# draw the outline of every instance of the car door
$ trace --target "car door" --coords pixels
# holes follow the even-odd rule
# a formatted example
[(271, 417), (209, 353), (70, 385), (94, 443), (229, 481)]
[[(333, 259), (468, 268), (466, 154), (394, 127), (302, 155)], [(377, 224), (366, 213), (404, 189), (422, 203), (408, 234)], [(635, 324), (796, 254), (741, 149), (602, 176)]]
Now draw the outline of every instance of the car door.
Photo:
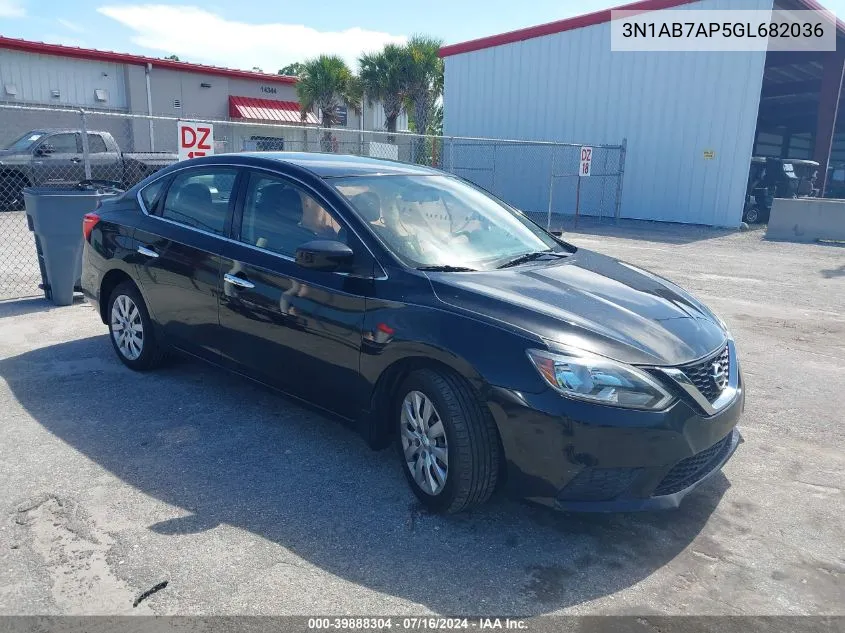
[[(244, 188), (233, 225), (233, 240), (228, 247), (222, 268), (223, 288), (220, 304), (220, 321), (224, 334), (224, 360), (237, 370), (347, 417), (353, 417), (363, 405), (367, 393), (358, 370), (366, 296), (372, 291), (374, 260), (365, 247), (317, 192), (300, 183), (271, 173), (255, 170), (244, 176)], [(297, 246), (315, 239), (332, 239), (347, 243), (357, 255), (350, 273), (320, 272), (298, 267), (294, 259)]]
[(107, 146), (101, 134), (95, 133), (87, 133), (89, 158), (91, 178), (95, 180), (103, 180), (114, 181), (121, 183), (123, 178), (122, 167), (120, 160), (120, 154), (116, 151), (109, 151)]
[(81, 142), (77, 133), (73, 132), (63, 132), (50, 135), (40, 140), (34, 151), (32, 166), (34, 179), (34, 184), (39, 186), (56, 187), (70, 187), (74, 186), (85, 178), (85, 171), (82, 157)]
[[(153, 182), (140, 192), (146, 211), (135, 232), (138, 255), (138, 275), (146, 301), (155, 321), (159, 324), (168, 342), (186, 351), (215, 362), (220, 360), (220, 334), (218, 316), (218, 299), (221, 283), (222, 252), (225, 244), (233, 206), (233, 194), (239, 171), (237, 167), (205, 165), (177, 171), (171, 176)], [(162, 181), (160, 192), (148, 191)]]

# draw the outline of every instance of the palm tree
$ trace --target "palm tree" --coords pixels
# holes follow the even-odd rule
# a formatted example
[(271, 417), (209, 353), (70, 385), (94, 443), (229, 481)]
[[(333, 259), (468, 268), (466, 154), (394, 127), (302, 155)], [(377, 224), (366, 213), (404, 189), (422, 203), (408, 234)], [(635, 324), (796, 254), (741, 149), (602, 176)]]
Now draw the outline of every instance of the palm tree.
[(397, 120), (403, 109), (403, 100), (405, 95), (403, 67), (405, 54), (403, 47), (393, 44), (387, 44), (382, 51), (377, 53), (365, 54), (359, 58), (360, 70), (360, 78), (364, 93), (370, 106), (377, 101), (381, 101), (385, 116), (387, 132), (394, 134), (397, 130)]
[(428, 129), (426, 130), (426, 134), (432, 135), (427, 139), (426, 150), (426, 155), (431, 155), (431, 165), (442, 168), (442, 153), (444, 144), (442, 138), (437, 138), (443, 136), (443, 104), (440, 102), (433, 107)]
[(428, 129), (426, 133), (437, 136), (443, 136), (443, 102), (436, 104), (432, 110), (431, 118), (428, 125)]
[[(343, 60), (339, 56), (322, 55), (303, 63), (296, 86), (300, 107), (301, 117), (304, 122), (309, 111), (317, 110), (322, 118), (322, 125), (329, 129), (340, 120), (340, 110), (346, 103), (356, 111), (360, 110), (360, 83)], [(327, 130), (321, 140), (321, 151), (332, 151), (331, 133)]]
[[(438, 53), (443, 44), (442, 40), (432, 37), (415, 34), (409, 41), (404, 50), (403, 74), (407, 100), (413, 109), (413, 116), (417, 132), (423, 134), (428, 132), (435, 105), (443, 90), (443, 62)], [(418, 140), (415, 153), (415, 162), (424, 162), (425, 144)]]

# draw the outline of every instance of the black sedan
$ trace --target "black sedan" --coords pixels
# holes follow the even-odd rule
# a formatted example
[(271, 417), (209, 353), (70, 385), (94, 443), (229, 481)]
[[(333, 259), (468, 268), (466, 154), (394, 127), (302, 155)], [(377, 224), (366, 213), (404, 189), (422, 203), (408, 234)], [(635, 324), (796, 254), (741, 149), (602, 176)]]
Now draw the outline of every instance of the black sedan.
[(353, 423), (373, 449), (394, 443), (415, 496), (434, 511), (456, 512), (482, 503), (501, 485), (537, 502), (572, 510), (634, 510), (672, 507), (728, 460), (741, 440), (736, 426), (745, 402), (735, 344), (722, 321), (675, 284), (634, 266), (573, 246), (537, 226), (518, 211), (463, 180), (433, 169), (360, 157), (299, 153), (244, 153), (188, 160), (158, 172), (84, 218), (83, 288), (108, 327), (117, 357), (133, 370), (149, 370), (175, 349), (251, 378)]

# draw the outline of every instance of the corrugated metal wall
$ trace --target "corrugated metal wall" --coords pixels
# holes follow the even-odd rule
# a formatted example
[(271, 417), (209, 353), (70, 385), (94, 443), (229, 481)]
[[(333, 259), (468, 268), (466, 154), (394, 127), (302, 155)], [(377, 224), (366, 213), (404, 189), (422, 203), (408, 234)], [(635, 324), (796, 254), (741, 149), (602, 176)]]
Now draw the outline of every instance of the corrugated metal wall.
[[(125, 109), (127, 104), (123, 65), (109, 62), (74, 59), (2, 49), (0, 53), (0, 100), (14, 102), (85, 106), (103, 109)], [(95, 89), (107, 90), (107, 101), (101, 101), (95, 98)], [(16, 86), (17, 96), (7, 95), (6, 85)], [(54, 89), (59, 91), (59, 97), (51, 96)]]
[[(610, 51), (610, 24), (603, 24), (445, 58), (444, 134), (591, 143), (616, 143), (629, 139), (621, 213), (623, 217), (736, 227), (740, 223), (755, 130), (766, 53), (630, 53)], [(524, 203), (527, 211), (542, 211), (548, 193), (537, 189), (549, 180), (541, 177), (551, 166), (532, 165), (525, 179)], [(685, 9), (771, 9), (773, 0), (703, 0)], [(705, 150), (715, 152), (715, 159), (704, 159)]]
[[(381, 103), (374, 103), (373, 105), (365, 104), (365, 129), (371, 129), (377, 131), (384, 131), (386, 128), (386, 118), (384, 115), (384, 109)], [(397, 119), (397, 131), (408, 131), (408, 118), (407, 113), (403, 111)], [(355, 121), (355, 125), (348, 126), (354, 128), (359, 125)], [(349, 116), (358, 116), (353, 114)]]

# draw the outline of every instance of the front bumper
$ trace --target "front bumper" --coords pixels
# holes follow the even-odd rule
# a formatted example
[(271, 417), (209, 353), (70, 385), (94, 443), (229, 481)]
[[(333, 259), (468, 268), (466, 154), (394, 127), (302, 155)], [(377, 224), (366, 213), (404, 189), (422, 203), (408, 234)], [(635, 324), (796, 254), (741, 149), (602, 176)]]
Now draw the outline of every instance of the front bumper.
[(713, 415), (707, 416), (695, 403), (682, 398), (663, 412), (627, 410), (566, 399), (550, 389), (540, 394), (526, 394), (499, 388), (493, 389), (488, 403), (498, 425), (508, 466), (507, 487), (521, 497), (564, 510), (610, 512), (666, 509), (678, 506), (683, 498), (703, 482), (717, 473), (733, 454), (742, 439), (736, 427), (744, 406), (744, 390), (740, 377), (733, 401)]

